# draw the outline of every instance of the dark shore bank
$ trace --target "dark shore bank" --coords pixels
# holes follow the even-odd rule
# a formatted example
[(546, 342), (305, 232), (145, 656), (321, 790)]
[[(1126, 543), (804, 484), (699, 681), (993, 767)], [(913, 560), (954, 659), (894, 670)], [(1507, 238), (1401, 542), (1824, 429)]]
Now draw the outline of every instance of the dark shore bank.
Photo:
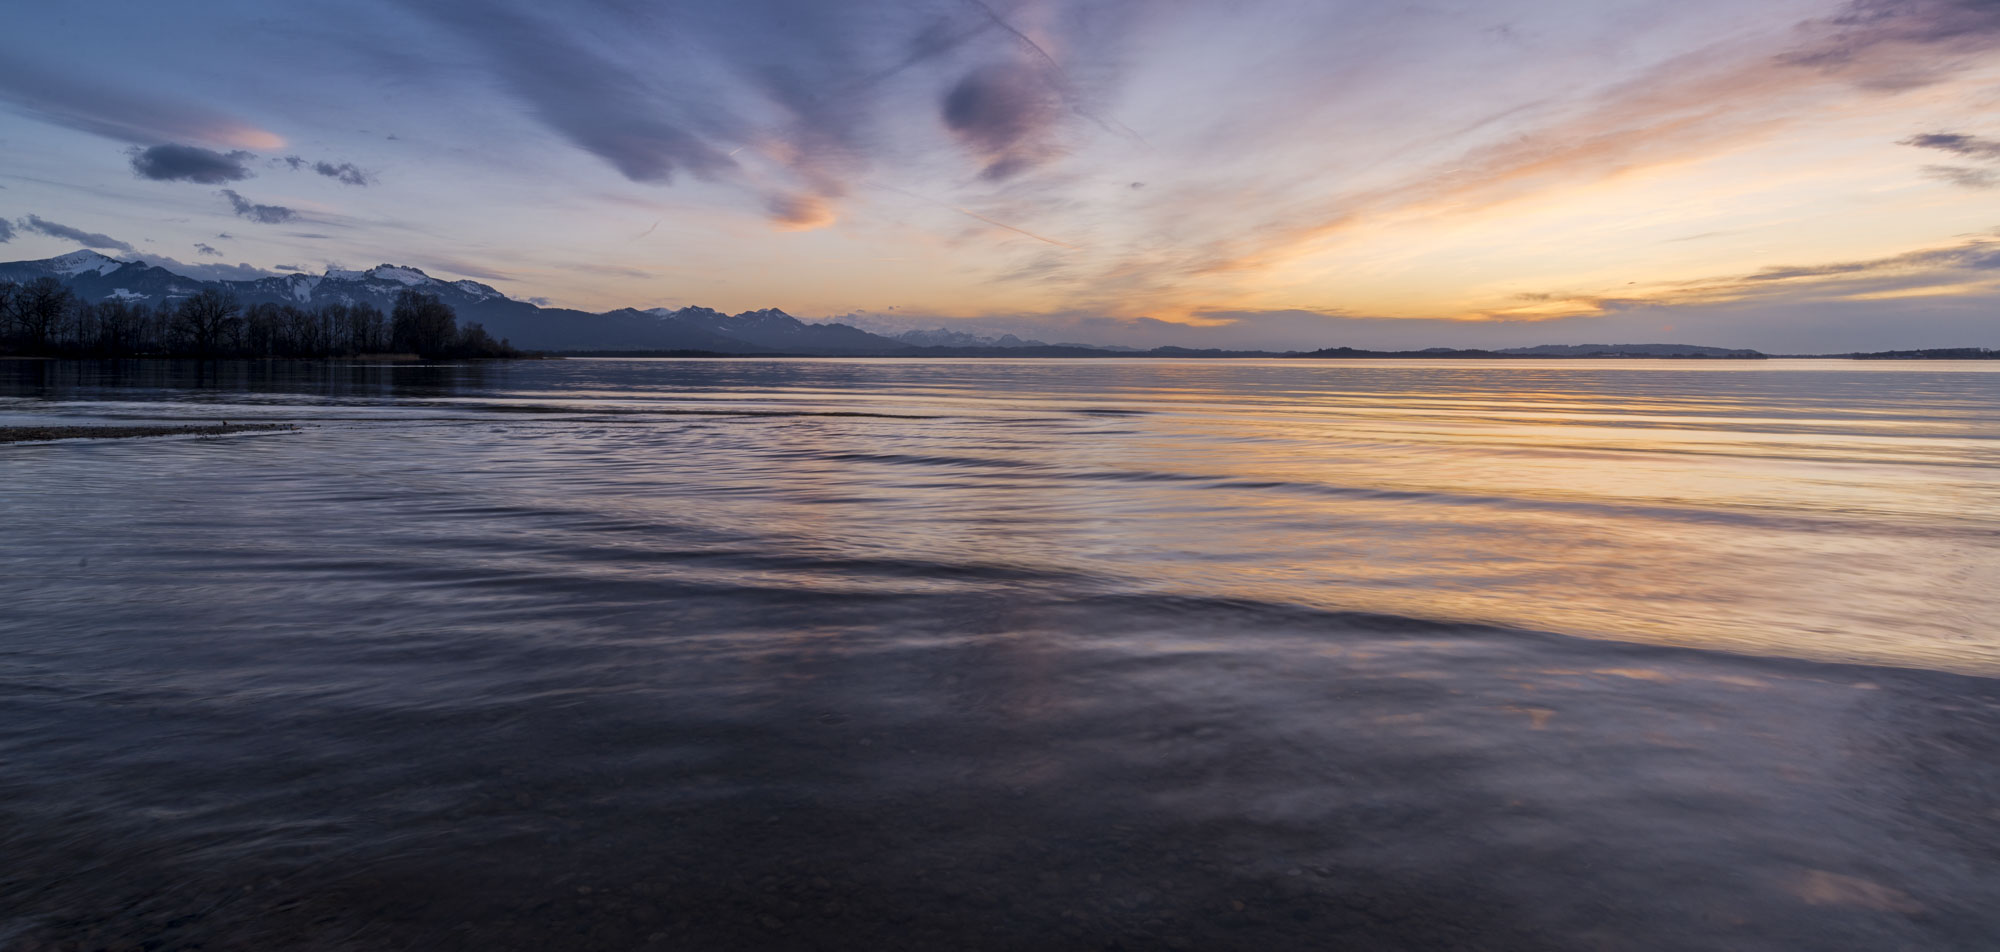
[(101, 426), (0, 426), (0, 444), (75, 439), (118, 439), (175, 436), (215, 436), (246, 432), (296, 430), (293, 424), (220, 424)]

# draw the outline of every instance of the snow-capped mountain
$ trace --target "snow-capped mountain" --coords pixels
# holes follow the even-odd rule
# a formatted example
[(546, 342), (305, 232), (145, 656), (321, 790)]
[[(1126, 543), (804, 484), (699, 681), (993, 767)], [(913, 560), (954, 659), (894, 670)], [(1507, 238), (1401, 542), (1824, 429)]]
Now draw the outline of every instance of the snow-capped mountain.
[(388, 312), (399, 293), (409, 288), (433, 294), (455, 310), (461, 322), (481, 322), (493, 336), (510, 339), (516, 346), (537, 350), (606, 351), (694, 351), (716, 353), (833, 355), (905, 353), (913, 347), (842, 324), (809, 324), (773, 308), (730, 316), (707, 308), (621, 310), (600, 314), (540, 306), (510, 299), (496, 289), (472, 280), (447, 281), (406, 265), (384, 264), (364, 270), (330, 269), (319, 275), (300, 273), (236, 281), (202, 281), (136, 260), (125, 261), (85, 249), (49, 259), (0, 264), (0, 281), (25, 282), (48, 276), (60, 280), (86, 302), (112, 298), (168, 306), (209, 286), (228, 291), (244, 306), (269, 303), (308, 307), (367, 304)]
[(28, 282), (45, 277), (56, 277), (84, 300), (119, 298), (130, 300), (170, 300), (195, 294), (205, 283), (136, 261), (124, 261), (89, 250), (80, 250), (48, 259), (0, 264), (0, 281)]
[(397, 293), (411, 288), (435, 294), (457, 308), (463, 300), (470, 303), (507, 300), (504, 294), (489, 286), (468, 280), (447, 281), (431, 277), (415, 267), (384, 264), (365, 270), (330, 269), (318, 276), (301, 273), (242, 282), (224, 282), (240, 286), (239, 295), (272, 296), (301, 305), (374, 303), (377, 307), (392, 303)]
[(998, 337), (983, 336), (941, 327), (930, 330), (911, 330), (894, 335), (893, 339), (913, 346), (961, 348), (1003, 348), (1046, 347), (1051, 345), (1039, 340), (1024, 340), (1012, 334), (1005, 334)]

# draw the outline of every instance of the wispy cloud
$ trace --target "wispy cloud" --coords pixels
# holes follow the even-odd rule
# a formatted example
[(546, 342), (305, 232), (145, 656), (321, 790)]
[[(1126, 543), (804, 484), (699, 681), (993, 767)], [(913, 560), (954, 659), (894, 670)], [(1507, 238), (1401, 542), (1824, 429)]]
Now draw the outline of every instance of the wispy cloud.
[(1970, 158), (2000, 161), (2000, 141), (1964, 134), (1950, 133), (1933, 133), (1914, 136), (1903, 140), (1899, 144), (1922, 148), (1938, 150)]
[(2000, 185), (2000, 173), (1993, 170), (1954, 166), (1927, 165), (1921, 170), (1926, 176), (1961, 187), (1976, 189), (1990, 189)]
[[(2000, 164), (2000, 141), (1959, 133), (1931, 133), (1914, 136), (1903, 140), (1898, 144), (1940, 151), (1972, 160)], [(1990, 189), (2000, 185), (2000, 170), (1933, 164), (1922, 167), (1922, 173), (1928, 177), (1961, 187), (1975, 189)]]
[(1545, 320), (1596, 316), (1644, 308), (1704, 307), (1756, 300), (1787, 303), (1862, 301), (1917, 294), (1927, 289), (1961, 289), (1971, 285), (1994, 285), (1993, 294), (2000, 297), (2000, 231), (1943, 246), (1922, 248), (1882, 257), (1811, 264), (1771, 266), (1752, 272), (1593, 293), (1572, 291), (1518, 294), (1515, 301), (1493, 307), (1478, 317), (1490, 320)]
[(32, 214), (20, 220), (19, 225), (26, 230), (77, 243), (89, 248), (135, 253), (136, 249), (130, 244), (101, 233), (90, 232), (44, 219)]
[[(602, 54), (571, 25), (571, 9), (554, 18), (532, 8), (509, 3), (437, 0), (411, 3), (412, 8), (446, 25), (457, 35), (483, 52), (495, 75), (540, 121), (580, 148), (597, 155), (634, 182), (667, 183), (681, 172), (709, 177), (735, 165), (701, 134), (725, 123), (720, 116), (700, 115), (653, 77)], [(587, 4), (574, 12), (587, 15)]]
[(41, 71), (18, 59), (0, 57), (0, 99), (18, 111), (52, 123), (144, 147), (171, 142), (196, 142), (231, 148), (278, 148), (284, 140), (276, 134), (213, 110), (79, 79), (83, 71)]

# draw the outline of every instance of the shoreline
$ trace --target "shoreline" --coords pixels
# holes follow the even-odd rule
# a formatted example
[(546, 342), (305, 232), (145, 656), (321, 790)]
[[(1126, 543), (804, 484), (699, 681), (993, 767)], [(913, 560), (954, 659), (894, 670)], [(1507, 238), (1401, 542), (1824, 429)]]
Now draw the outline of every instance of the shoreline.
[(159, 425), (91, 426), (58, 425), (44, 426), (0, 426), (0, 444), (44, 442), (77, 439), (127, 439), (172, 436), (214, 436), (250, 432), (295, 431), (301, 428), (294, 424), (247, 423), (243, 424), (220, 423), (204, 425)]

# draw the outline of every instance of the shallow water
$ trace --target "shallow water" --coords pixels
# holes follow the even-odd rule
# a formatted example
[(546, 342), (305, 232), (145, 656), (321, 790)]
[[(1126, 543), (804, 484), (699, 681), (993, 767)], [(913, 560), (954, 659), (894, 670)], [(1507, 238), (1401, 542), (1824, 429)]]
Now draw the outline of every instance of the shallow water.
[(1826, 362), (569, 361), (451, 366), (0, 362), (0, 423), (301, 422), (300, 433), (0, 446), (0, 855), (0, 943), (166, 948), (975, 948), (1980, 949), (2000, 941), (2000, 631), (2000, 375), (1991, 364)]

